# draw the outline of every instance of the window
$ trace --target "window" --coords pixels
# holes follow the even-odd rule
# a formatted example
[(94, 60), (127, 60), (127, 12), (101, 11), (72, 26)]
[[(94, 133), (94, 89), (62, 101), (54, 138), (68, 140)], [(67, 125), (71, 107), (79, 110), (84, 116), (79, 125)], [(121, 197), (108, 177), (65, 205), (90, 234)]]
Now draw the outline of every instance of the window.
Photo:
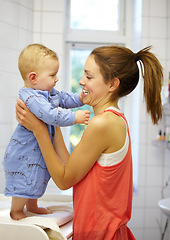
[(70, 28), (73, 29), (92, 30), (113, 31), (118, 31), (120, 27), (119, 14), (120, 1), (118, 0), (92, 0), (94, 1), (88, 0), (73, 0), (72, 2), (71, 0), (70, 13)]
[(66, 31), (65, 42), (79, 42), (102, 43), (117, 43), (124, 44), (125, 40), (124, 21), (125, 16), (124, 5), (124, 0), (104, 0), (106, 1), (100, 0), (67, 0), (66, 3), (67, 18), (66, 25)]

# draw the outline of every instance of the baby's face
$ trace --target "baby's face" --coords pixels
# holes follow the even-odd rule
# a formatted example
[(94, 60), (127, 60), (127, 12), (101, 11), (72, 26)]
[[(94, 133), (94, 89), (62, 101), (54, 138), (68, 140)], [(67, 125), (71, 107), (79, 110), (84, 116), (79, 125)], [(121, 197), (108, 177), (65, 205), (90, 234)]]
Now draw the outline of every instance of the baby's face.
[(35, 87), (35, 89), (44, 91), (48, 91), (51, 92), (51, 90), (55, 85), (58, 80), (57, 75), (59, 68), (59, 63), (57, 59), (53, 58), (47, 58), (43, 60), (43, 64), (42, 65), (37, 73), (37, 79)]

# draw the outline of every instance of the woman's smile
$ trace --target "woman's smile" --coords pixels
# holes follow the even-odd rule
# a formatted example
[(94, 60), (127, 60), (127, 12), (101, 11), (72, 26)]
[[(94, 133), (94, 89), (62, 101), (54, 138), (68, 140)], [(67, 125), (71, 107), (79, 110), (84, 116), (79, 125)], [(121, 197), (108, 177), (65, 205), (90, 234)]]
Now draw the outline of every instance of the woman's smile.
[(83, 97), (85, 97), (90, 94), (89, 93), (88, 91), (83, 89), (82, 91), (83, 93)]

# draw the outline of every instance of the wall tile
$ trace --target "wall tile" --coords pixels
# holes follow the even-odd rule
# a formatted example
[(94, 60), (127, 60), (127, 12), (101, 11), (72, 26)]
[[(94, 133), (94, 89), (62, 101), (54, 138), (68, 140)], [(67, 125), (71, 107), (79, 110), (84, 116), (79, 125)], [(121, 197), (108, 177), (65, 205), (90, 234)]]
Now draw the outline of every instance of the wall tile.
[(140, 144), (146, 144), (147, 138), (148, 138), (147, 133), (147, 123), (141, 123), (140, 126)]
[(50, 12), (43, 12), (42, 21), (42, 31), (45, 33), (63, 33), (63, 15), (62, 13)]
[(5, 186), (5, 175), (3, 170), (1, 171), (0, 172), (0, 182), (1, 180), (0, 189), (1, 194), (4, 190)]
[(19, 7), (19, 27), (32, 32), (33, 26), (33, 14), (32, 9), (26, 8), (21, 5)]
[(18, 48), (19, 50), (17, 54), (17, 59), (19, 55), (22, 50), (28, 45), (32, 43), (33, 39), (32, 32), (30, 32), (24, 29), (19, 29), (19, 33)]
[(148, 17), (149, 15), (149, 1), (147, 0), (142, 0), (142, 16), (144, 17)]
[(6, 23), (10, 24), (14, 26), (18, 26), (18, 17), (19, 15), (18, 4), (14, 2), (10, 1), (1, 1), (0, 4), (0, 20), (1, 20)]
[(33, 9), (34, 3), (35, 2), (38, 0), (33, 1), (35, 0), (19, 0), (20, 5), (22, 5), (26, 7), (26, 8)]
[(160, 169), (162, 165), (164, 160), (163, 156), (164, 150), (160, 148), (153, 145), (150, 145), (147, 150), (147, 166), (160, 166)]
[[(143, 17), (142, 20), (142, 37), (147, 37), (149, 33), (149, 23), (148, 25), (149, 21), (149, 17)], [(148, 38), (147, 39), (148, 41)]]
[(167, 36), (167, 27), (166, 18), (152, 18), (154, 17), (150, 18), (149, 25), (149, 37), (152, 38), (156, 38), (165, 39)]
[(131, 230), (133, 234), (137, 240), (144, 240), (143, 235), (143, 231), (145, 231), (141, 228), (131, 228)]
[(33, 31), (35, 32), (39, 32), (40, 33), (42, 29), (42, 20), (41, 22), (42, 18), (42, 13), (40, 12), (34, 11), (33, 18), (34, 18), (33, 21), (34, 22), (33, 27)]
[(44, 33), (46, 34), (42, 34), (42, 43), (47, 46), (51, 49), (55, 51), (56, 52), (58, 56), (63, 53), (63, 38), (62, 34), (52, 33), (53, 34), (49, 33)]
[(157, 205), (159, 200), (162, 199), (161, 192), (161, 187), (146, 187), (145, 191), (146, 189), (145, 195), (146, 193), (146, 207), (150, 208), (154, 207), (156, 208), (159, 206)]
[(3, 171), (3, 167), (2, 163), (4, 156), (6, 148), (6, 146), (4, 147), (0, 147), (0, 171)]
[[(158, 227), (156, 228), (145, 228), (144, 231), (144, 235), (143, 239), (149, 239), (160, 240), (161, 239), (161, 235), (159, 230)], [(165, 238), (164, 240), (166, 240)]]
[(34, 43), (41, 43), (42, 41), (42, 34), (40, 33), (34, 33), (32, 41)]
[(1, 123), (0, 126), (1, 137), (0, 140), (0, 146), (3, 147), (7, 147), (8, 144), (13, 132), (12, 126), (11, 124)]
[(135, 195), (134, 193), (133, 200), (133, 206), (134, 210), (136, 208), (141, 208), (145, 207), (145, 187), (140, 186), (138, 189), (137, 193)]
[[(167, 46), (167, 57), (169, 61), (170, 59), (170, 34), (169, 32), (166, 48)], [(168, 60), (168, 70), (170, 70), (170, 63)], [(169, 24), (168, 28), (170, 29), (170, 21), (169, 19)]]
[[(150, 45), (149, 42), (149, 41), (148, 37), (144, 36), (146, 37), (142, 37), (141, 40), (141, 49), (142, 49)], [(145, 26), (144, 25), (144, 27), (145, 27)]]
[[(165, 165), (166, 167), (170, 167), (170, 160), (169, 156), (170, 152), (170, 148), (166, 149), (164, 152), (164, 157)], [(169, 147), (169, 145), (167, 146)]]
[(140, 144), (139, 153), (139, 168), (141, 166), (145, 166), (147, 162), (147, 145), (145, 144)]
[(167, 0), (152, 0), (148, 1), (149, 3), (149, 16), (152, 17), (160, 17), (165, 18), (165, 14), (167, 9)]
[[(140, 106), (140, 122), (143, 123), (148, 123), (148, 121), (150, 118), (150, 116), (147, 112), (146, 107), (146, 103), (143, 101), (145, 100), (141, 101)], [(143, 85), (141, 91), (142, 92), (141, 94), (143, 97)]]
[[(13, 119), (13, 118), (15, 115), (15, 110), (16, 98), (13, 98), (9, 97), (11, 98), (3, 98), (3, 102), (1, 97), (0, 100), (1, 98), (0, 105), (0, 123), (12, 123)], [(5, 105), (4, 103), (4, 99), (5, 99)]]
[[(161, 213), (158, 207), (156, 208), (145, 208), (144, 211), (144, 227), (147, 228), (158, 228), (158, 222), (160, 222), (161, 214)], [(155, 238), (151, 238), (149, 239), (153, 239)]]
[(128, 224), (129, 227), (133, 229), (134, 228), (143, 228), (144, 222), (144, 213), (143, 208), (134, 208), (132, 211), (132, 217)]
[(138, 184), (139, 190), (142, 185), (142, 187), (146, 187), (146, 167), (144, 166), (140, 166), (139, 169), (139, 179), (138, 177), (139, 181), (138, 179)]
[(147, 166), (146, 171), (146, 186), (150, 187), (154, 186), (152, 187), (161, 187), (163, 183), (162, 184), (163, 174), (160, 167), (158, 166)]
[(42, 11), (42, 8), (43, 0), (35, 0), (37, 1), (33, 1), (34, 7), (33, 5), (34, 11)]
[[(19, 74), (10, 73), (6, 72), (0, 72), (0, 98), (3, 103), (3, 98), (6, 97), (16, 97), (18, 95), (17, 90), (16, 83), (19, 78)], [(5, 92), (4, 90), (5, 88)]]
[(170, 18), (170, 1), (168, 0), (167, 1), (167, 17)]
[(62, 0), (43, 0), (43, 11), (56, 11), (63, 12), (64, 8), (64, 1)]
[[(12, 73), (16, 73), (14, 74), (18, 73), (18, 66), (17, 68), (18, 62), (18, 54), (16, 50), (11, 49), (4, 47), (0, 47), (0, 53), (1, 51), (0, 58), (0, 71), (10, 72)], [(8, 57), (9, 56), (11, 57)]]
[(6, 47), (9, 48), (15, 49), (17, 48), (18, 38), (18, 28), (14, 26), (12, 26), (6, 23), (2, 22), (0, 22), (0, 29), (1, 29), (0, 33), (0, 37), (1, 41), (0, 42), (0, 46)]
[(159, 38), (160, 39), (156, 38), (152, 38), (152, 36), (149, 40), (149, 45), (153, 46), (152, 47), (152, 51), (156, 56), (160, 62), (164, 59), (166, 59), (167, 55), (166, 39), (167, 38), (163, 39)]

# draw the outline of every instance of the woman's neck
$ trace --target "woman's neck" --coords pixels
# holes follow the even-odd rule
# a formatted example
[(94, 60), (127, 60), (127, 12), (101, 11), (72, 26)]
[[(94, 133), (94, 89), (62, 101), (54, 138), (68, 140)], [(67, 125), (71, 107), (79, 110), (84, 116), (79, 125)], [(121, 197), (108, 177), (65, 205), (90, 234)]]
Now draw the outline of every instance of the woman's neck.
[(106, 103), (101, 105), (100, 107), (99, 105), (93, 106), (94, 116), (95, 114), (95, 116), (100, 114), (106, 109), (110, 107), (114, 107), (118, 109), (119, 109), (118, 105), (118, 101), (114, 101), (112, 102), (110, 101)]

